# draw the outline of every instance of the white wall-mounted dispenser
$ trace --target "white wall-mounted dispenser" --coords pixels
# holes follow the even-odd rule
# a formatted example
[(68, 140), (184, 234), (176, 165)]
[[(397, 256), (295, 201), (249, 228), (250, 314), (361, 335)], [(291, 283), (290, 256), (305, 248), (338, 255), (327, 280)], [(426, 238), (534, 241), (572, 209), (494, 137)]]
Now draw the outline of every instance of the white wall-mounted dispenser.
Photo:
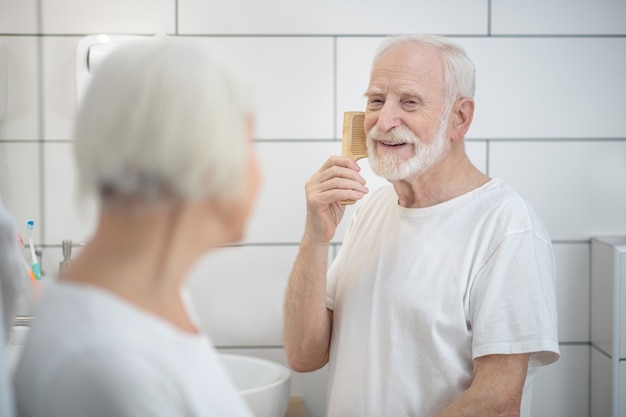
[(4, 120), (6, 116), (6, 106), (8, 93), (7, 84), (7, 63), (5, 51), (3, 45), (0, 45), (0, 123)]
[(103, 61), (115, 50), (129, 43), (129, 41), (140, 41), (151, 42), (158, 38), (154, 36), (132, 35), (110, 35), (103, 34), (99, 35), (89, 35), (82, 38), (77, 45), (76, 64), (76, 81), (77, 103), (80, 103), (92, 77), (94, 72)]

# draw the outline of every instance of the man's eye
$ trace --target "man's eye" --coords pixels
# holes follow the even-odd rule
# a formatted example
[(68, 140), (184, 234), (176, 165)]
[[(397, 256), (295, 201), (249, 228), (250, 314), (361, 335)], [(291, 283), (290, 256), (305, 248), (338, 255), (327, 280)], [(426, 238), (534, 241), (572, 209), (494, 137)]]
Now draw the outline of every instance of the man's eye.
[(368, 100), (368, 108), (374, 108), (381, 107), (384, 103), (385, 102), (381, 99), (377, 98), (372, 98)]
[(419, 105), (420, 104), (418, 100), (411, 99), (407, 99), (402, 102), (403, 108), (406, 110), (411, 110), (417, 108)]

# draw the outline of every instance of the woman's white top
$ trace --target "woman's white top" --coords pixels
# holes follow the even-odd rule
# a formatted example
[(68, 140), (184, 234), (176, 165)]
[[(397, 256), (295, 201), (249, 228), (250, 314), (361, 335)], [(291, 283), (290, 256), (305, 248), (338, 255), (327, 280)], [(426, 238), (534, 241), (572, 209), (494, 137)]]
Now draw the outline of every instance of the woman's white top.
[(251, 413), (238, 394), (207, 334), (190, 334), (104, 290), (91, 285), (58, 283), (47, 289), (28, 337), (16, 374), (16, 395), (19, 415), (23, 417), (145, 417), (154, 416), (173, 417), (230, 416), (251, 417)]

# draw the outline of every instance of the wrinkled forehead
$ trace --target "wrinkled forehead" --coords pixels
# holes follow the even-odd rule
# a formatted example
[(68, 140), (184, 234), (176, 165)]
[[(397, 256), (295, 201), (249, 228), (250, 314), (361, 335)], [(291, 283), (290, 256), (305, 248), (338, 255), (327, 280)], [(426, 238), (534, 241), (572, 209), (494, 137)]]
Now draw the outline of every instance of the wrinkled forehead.
[(444, 66), (438, 50), (433, 46), (420, 44), (413, 42), (407, 42), (393, 47), (378, 57), (372, 68), (368, 90), (382, 92), (387, 91), (412, 89), (443, 92), (444, 82)]

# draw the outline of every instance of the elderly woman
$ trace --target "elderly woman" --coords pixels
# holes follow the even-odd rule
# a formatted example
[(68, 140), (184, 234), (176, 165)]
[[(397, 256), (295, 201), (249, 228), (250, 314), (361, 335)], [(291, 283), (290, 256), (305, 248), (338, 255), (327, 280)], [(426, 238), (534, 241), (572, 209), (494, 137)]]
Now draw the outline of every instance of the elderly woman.
[(14, 415), (14, 408), (13, 391), (10, 381), (10, 366), (4, 354), (4, 348), (9, 338), (9, 334), (13, 324), (18, 292), (20, 287), (20, 280), (26, 279), (24, 269), (20, 262), (20, 256), (17, 241), (17, 229), (13, 218), (3, 204), (0, 197), (0, 417), (10, 417)]
[(226, 374), (208, 336), (202, 333), (182, 287), (190, 269), (208, 250), (241, 239), (260, 182), (253, 144), (253, 120), (248, 88), (231, 69), (195, 44), (178, 39), (164, 39), (120, 48), (97, 71), (79, 112), (75, 130), (75, 151), (80, 191), (95, 194), (101, 207), (96, 232), (71, 265), (61, 273), (58, 282), (45, 293), (16, 372), (17, 409), (22, 417), (47, 416), (69, 417), (102, 416), (251, 416)]

